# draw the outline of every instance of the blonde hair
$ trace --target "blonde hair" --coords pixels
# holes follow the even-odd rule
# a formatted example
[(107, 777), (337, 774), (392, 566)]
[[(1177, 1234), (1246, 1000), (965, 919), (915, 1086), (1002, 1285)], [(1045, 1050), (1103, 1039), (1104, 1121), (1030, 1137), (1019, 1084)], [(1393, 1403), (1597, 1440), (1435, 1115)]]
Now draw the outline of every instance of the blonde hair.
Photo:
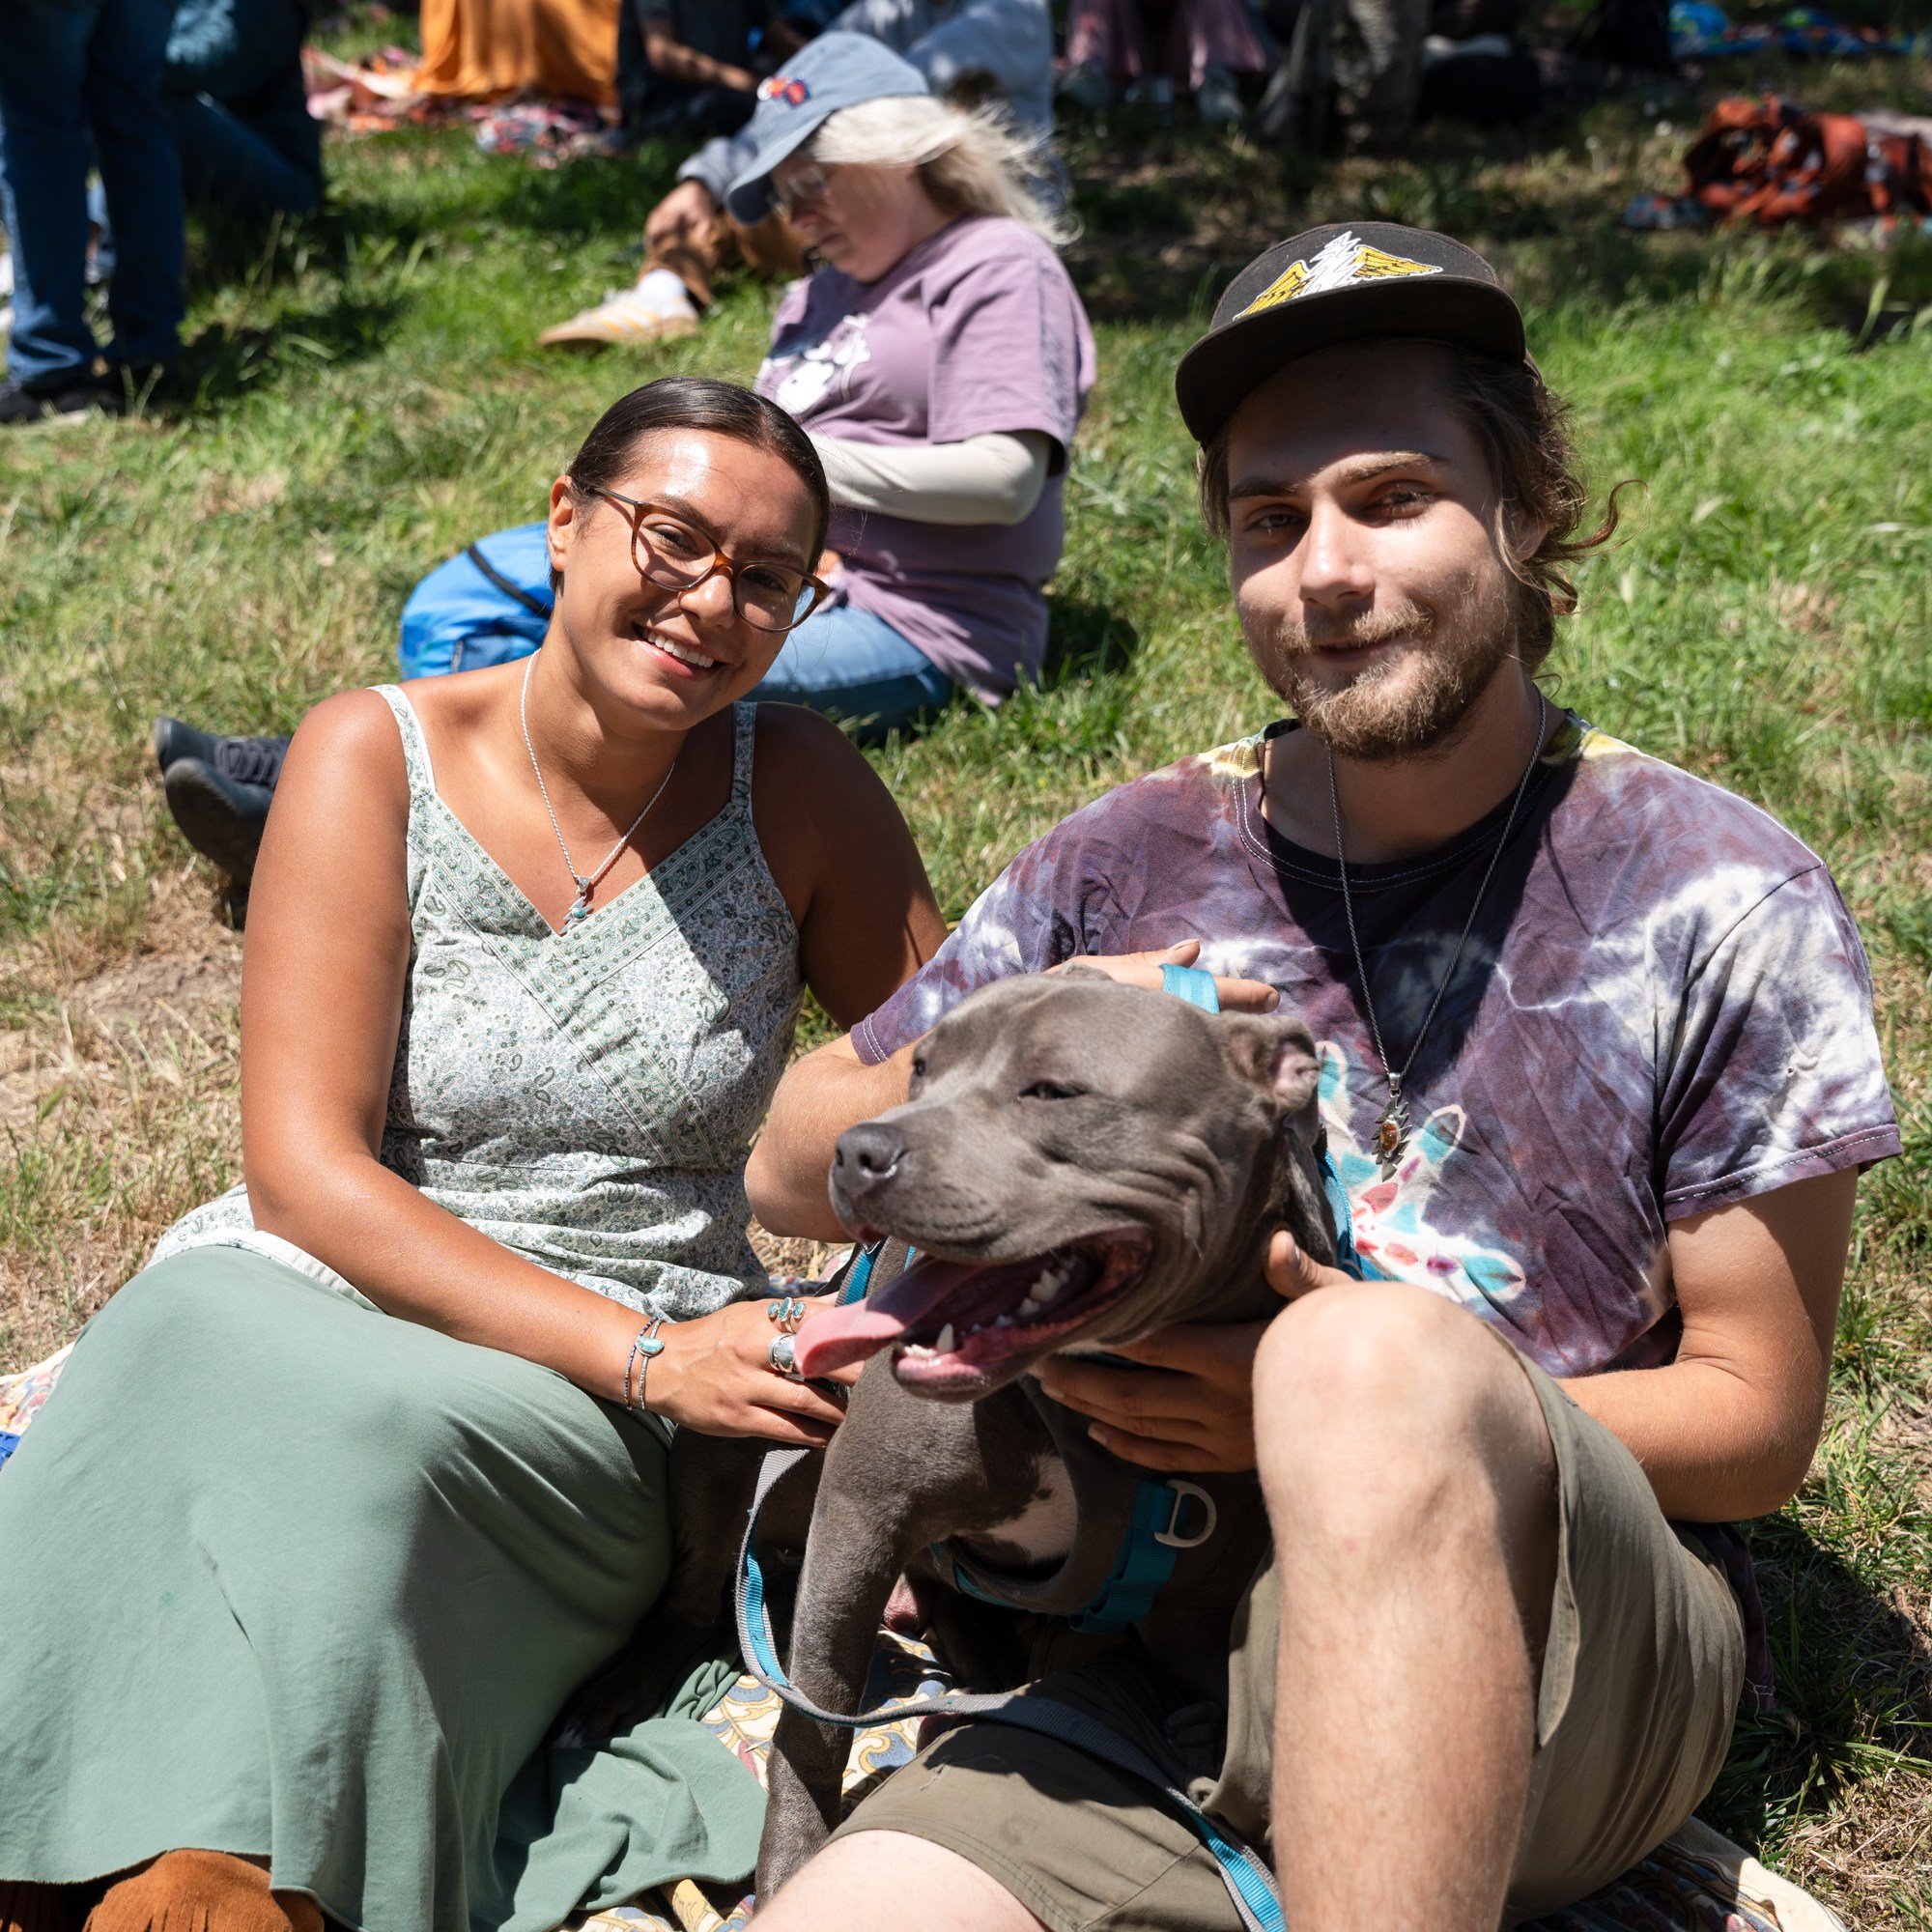
[(820, 163), (916, 169), (928, 195), (946, 213), (1001, 216), (1020, 222), (1057, 247), (1073, 239), (1074, 226), (1043, 202), (1032, 184), (1052, 165), (1042, 143), (1015, 132), (1002, 108), (981, 105), (969, 111), (929, 95), (881, 98), (832, 113), (806, 147), (805, 154)]

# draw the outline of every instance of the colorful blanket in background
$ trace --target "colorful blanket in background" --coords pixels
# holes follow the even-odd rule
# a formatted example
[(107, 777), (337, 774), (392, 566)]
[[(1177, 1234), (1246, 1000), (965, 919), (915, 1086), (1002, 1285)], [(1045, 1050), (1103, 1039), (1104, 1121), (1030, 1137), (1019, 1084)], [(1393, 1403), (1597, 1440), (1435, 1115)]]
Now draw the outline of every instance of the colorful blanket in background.
[(1723, 9), (1706, 0), (1675, 0), (1668, 13), (1672, 53), (1679, 61), (1754, 53), (1770, 48), (1804, 57), (1831, 58), (1876, 54), (1926, 54), (1932, 47), (1932, 34), (1920, 33), (1906, 37), (1889, 36), (1836, 19), (1808, 8), (1794, 8), (1773, 22), (1732, 24)]
[(0, 1378), (0, 1464), (4, 1464), (35, 1413), (46, 1400), (71, 1349), (71, 1344), (46, 1360), (19, 1374)]
[(586, 101), (547, 99), (514, 101), (469, 112), (477, 122), (475, 144), (482, 153), (521, 155), (536, 167), (550, 168), (585, 156), (610, 156), (621, 151), (622, 135), (596, 104)]
[(417, 58), (406, 49), (391, 46), (357, 63), (347, 63), (313, 46), (302, 47), (302, 62), (308, 110), (314, 119), (359, 132), (383, 132), (408, 126), (443, 126), (458, 118), (458, 103), (428, 94), (416, 84)]
[(476, 125), (475, 144), (482, 153), (518, 155), (546, 169), (582, 156), (614, 154), (620, 146), (613, 110), (588, 99), (546, 97), (525, 89), (494, 102), (468, 102), (419, 86), (421, 72), (412, 55), (395, 46), (352, 65), (310, 46), (302, 53), (309, 112), (314, 118), (358, 133), (383, 133), (409, 128), (445, 127), (468, 121)]

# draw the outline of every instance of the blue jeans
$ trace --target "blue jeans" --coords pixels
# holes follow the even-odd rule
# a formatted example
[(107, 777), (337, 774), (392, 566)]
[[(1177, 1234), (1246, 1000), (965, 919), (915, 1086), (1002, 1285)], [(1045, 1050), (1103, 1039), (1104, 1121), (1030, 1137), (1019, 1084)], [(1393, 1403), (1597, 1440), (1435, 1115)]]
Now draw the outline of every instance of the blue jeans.
[(841, 602), (816, 613), (790, 634), (767, 676), (749, 694), (750, 699), (796, 703), (860, 724), (856, 734), (861, 743), (878, 743), (893, 729), (905, 727), (947, 703), (954, 689), (953, 682), (902, 635), (879, 617)]
[(34, 389), (51, 388), (87, 373), (97, 349), (83, 310), (91, 132), (119, 245), (108, 305), (114, 330), (108, 359), (132, 364), (170, 362), (178, 356), (185, 242), (181, 176), (159, 86), (174, 0), (0, 0), (0, 213), (13, 245), (15, 315), (7, 367), (14, 378)]
[(302, 213), (319, 205), (323, 184), (321, 128), (308, 115), (299, 56), (310, 12), (305, 0), (179, 0), (167, 51), (162, 95), (173, 122), (186, 201), (195, 209), (260, 221), (276, 212)]
[(175, 133), (185, 194), (200, 213), (232, 214), (244, 221), (263, 222), (276, 212), (303, 213), (320, 205), (323, 185), (320, 128), (306, 114), (297, 69), (294, 78), (294, 99), (254, 115), (241, 115), (208, 96), (170, 97), (168, 104)]

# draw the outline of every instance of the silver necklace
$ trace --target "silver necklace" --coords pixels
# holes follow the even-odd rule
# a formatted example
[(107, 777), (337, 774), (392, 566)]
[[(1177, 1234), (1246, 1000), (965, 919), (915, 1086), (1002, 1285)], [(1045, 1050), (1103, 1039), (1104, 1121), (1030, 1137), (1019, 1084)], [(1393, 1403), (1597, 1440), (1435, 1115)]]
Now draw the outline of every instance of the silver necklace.
[(615, 862), (668, 786), (676, 767), (676, 756), (648, 801), (593, 872), (586, 876), (577, 872), (549, 795), (528, 729), (526, 709), (527, 688), (537, 656), (533, 653), (527, 663), (520, 693), (520, 718), (525, 743), (548, 815), (567, 867), (579, 892), (565, 918), (566, 931), (591, 913), (590, 895)]
[(1547, 701), (1538, 690), (1538, 725), (1532, 750), (1515, 793), (1508, 817), (1490, 858), (1459, 941), (1401, 1069), (1391, 1069), (1372, 1000), (1367, 971), (1359, 942), (1345, 859), (1333, 751), (1328, 752), (1328, 772), (1336, 855), (1348, 926), (1366, 1016), (1390, 1098), (1377, 1120), (1372, 1145), (1383, 1180), (1392, 1176), (1408, 1140), (1408, 1110), (1404, 1087), (1444, 996), (1455, 976), (1491, 879), (1512, 832), (1530, 777), (1541, 754), (1547, 722)]

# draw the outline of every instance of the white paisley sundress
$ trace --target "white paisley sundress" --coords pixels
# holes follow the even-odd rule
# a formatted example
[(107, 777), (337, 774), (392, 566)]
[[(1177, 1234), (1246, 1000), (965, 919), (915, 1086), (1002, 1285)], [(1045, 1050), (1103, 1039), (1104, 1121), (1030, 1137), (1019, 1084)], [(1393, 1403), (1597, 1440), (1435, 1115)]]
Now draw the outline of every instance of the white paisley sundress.
[[(756, 710), (735, 705), (731, 797), (721, 811), (635, 885), (575, 925), (555, 933), (439, 796), (420, 722), (399, 687), (381, 686), (401, 732), (409, 781), (408, 880), (412, 953), (380, 1158), (439, 1205), (526, 1259), (638, 1309), (685, 1320), (767, 1289), (767, 1278), (749, 1242), (743, 1171), (750, 1145), (788, 1057), (802, 992), (796, 926), (760, 850), (750, 805)], [(188, 1213), (162, 1236), (153, 1260), (210, 1243), (255, 1248), (359, 1299), (327, 1265), (253, 1227), (244, 1184)]]

